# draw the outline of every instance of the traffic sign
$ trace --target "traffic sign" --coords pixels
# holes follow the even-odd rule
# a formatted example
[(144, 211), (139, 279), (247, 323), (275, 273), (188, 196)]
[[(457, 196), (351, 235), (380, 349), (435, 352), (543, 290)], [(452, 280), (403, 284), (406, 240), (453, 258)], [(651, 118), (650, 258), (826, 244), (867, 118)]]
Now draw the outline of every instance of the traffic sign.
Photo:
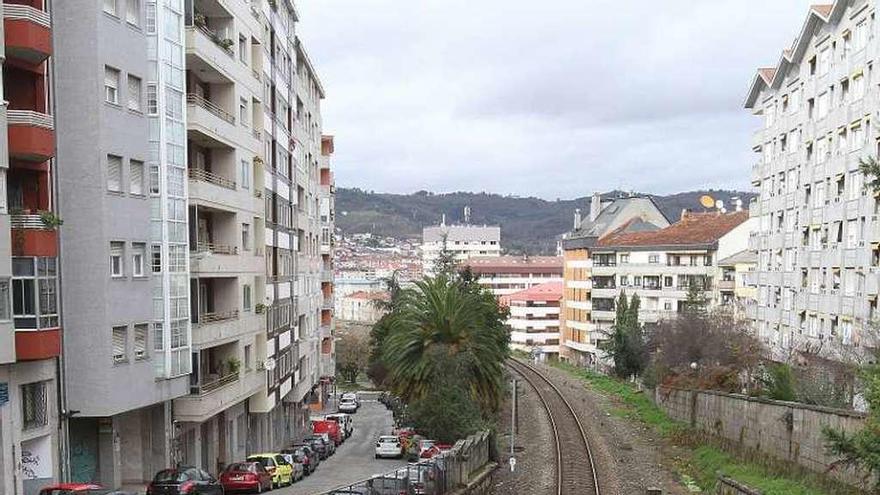
[(511, 472), (514, 472), (515, 470), (516, 463), (517, 461), (515, 457), (510, 457), (509, 460), (509, 464)]

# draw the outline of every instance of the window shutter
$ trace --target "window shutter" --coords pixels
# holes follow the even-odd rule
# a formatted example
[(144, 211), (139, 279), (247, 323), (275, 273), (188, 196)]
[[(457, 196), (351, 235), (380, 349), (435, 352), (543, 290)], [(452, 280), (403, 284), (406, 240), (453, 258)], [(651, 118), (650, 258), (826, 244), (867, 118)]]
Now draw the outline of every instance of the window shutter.
[(142, 195), (144, 194), (144, 162), (131, 160), (130, 163), (130, 190), (131, 194)]
[(107, 159), (108, 161), (108, 169), (107, 184), (108, 190), (116, 192), (122, 192), (122, 158), (117, 156), (108, 155)]
[(146, 324), (135, 325), (134, 344), (134, 352), (136, 360), (146, 358), (148, 325)]
[(126, 341), (126, 327), (114, 327), (112, 330), (113, 358), (114, 362), (120, 362), (125, 361), (126, 357), (125, 355)]

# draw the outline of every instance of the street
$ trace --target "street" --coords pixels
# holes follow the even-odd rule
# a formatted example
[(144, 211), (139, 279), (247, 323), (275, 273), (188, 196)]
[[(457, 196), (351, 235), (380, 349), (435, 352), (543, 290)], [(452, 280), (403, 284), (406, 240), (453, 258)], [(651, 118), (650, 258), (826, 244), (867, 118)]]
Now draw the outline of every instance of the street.
[(361, 408), (353, 415), (354, 429), (352, 436), (339, 446), (335, 455), (322, 462), (314, 473), (291, 486), (279, 489), (271, 492), (280, 495), (308, 495), (320, 493), (337, 487), (362, 480), (377, 474), (385, 473), (407, 463), (403, 460), (387, 459), (374, 459), (375, 443), (379, 435), (391, 433), (393, 424), (391, 412), (376, 400), (377, 394), (361, 394)]

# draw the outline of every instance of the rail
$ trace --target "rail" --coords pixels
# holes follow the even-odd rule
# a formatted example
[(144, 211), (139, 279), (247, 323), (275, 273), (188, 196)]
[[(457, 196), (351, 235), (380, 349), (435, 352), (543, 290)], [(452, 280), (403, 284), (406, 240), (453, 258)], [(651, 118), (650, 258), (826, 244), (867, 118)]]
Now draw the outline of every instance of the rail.
[[(506, 364), (534, 388), (540, 401), (548, 413), (553, 433), (556, 453), (557, 495), (590, 493), (601, 495), (600, 487), (590, 444), (582, 424), (575, 411), (558, 387), (542, 373), (530, 365), (513, 357)], [(579, 455), (582, 451), (586, 455)]]
[[(221, 38), (219, 34), (204, 25), (196, 24), (197, 29), (203, 33), (207, 37), (218, 47), (229, 55), (234, 57), (234, 52), (231, 47), (231, 43), (228, 45), (224, 45), (225, 39)], [(230, 43), (233, 40), (229, 40)]]
[(235, 125), (235, 117), (231, 114), (214, 103), (197, 94), (191, 93), (186, 94), (186, 100), (188, 105), (195, 105), (201, 107), (221, 119), (231, 124)]
[(30, 21), (43, 26), (47, 28), (51, 28), (51, 18), (48, 12), (43, 11), (30, 6), (5, 3), (3, 6), (3, 19), (24, 20)]
[(206, 170), (197, 168), (188, 168), (188, 175), (189, 179), (198, 181), (207, 182), (222, 187), (233, 190), (236, 190), (236, 182), (218, 175)]
[(208, 252), (214, 254), (233, 255), (238, 254), (238, 250), (237, 246), (232, 246), (220, 244), (205, 242), (197, 242), (197, 252)]
[(239, 372), (236, 372), (228, 374), (210, 382), (202, 383), (191, 386), (191, 393), (195, 395), (203, 395), (214, 391), (228, 384), (236, 382), (239, 378)]
[(14, 229), (34, 229), (51, 230), (51, 227), (47, 226), (40, 215), (28, 214), (12, 214), (10, 217), (10, 227)]
[(223, 312), (200, 313), (198, 317), (199, 321), (199, 324), (207, 324), (221, 322), (236, 319), (238, 319), (239, 315), (238, 309), (229, 311)]
[(46, 128), (44, 129), (54, 130), (54, 120), (52, 115), (30, 110), (7, 110), (7, 120), (9, 125), (25, 125)]

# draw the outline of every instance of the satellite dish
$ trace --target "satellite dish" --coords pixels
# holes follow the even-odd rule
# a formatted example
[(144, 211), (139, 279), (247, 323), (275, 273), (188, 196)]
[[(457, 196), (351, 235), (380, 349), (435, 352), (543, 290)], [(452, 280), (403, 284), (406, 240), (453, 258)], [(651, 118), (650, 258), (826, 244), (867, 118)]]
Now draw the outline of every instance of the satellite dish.
[(714, 205), (716, 209), (723, 210), (724, 208), (724, 202), (721, 200), (717, 200)]
[(700, 199), (700, 203), (703, 207), (708, 208), (712, 208), (715, 204), (715, 199), (708, 195), (703, 195)]

